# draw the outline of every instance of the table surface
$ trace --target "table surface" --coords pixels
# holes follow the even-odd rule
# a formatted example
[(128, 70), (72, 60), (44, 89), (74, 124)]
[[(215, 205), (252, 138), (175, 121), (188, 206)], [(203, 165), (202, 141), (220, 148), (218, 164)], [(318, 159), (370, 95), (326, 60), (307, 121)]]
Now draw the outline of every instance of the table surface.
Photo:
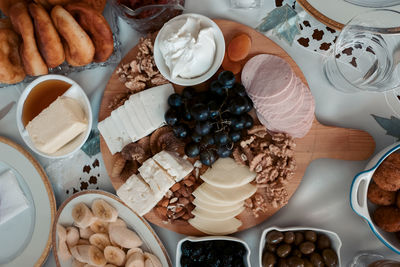
[[(246, 241), (251, 249), (251, 266), (258, 266), (260, 236), (263, 229), (273, 226), (285, 227), (294, 226), (307, 226), (321, 228), (336, 232), (344, 243), (341, 250), (342, 266), (347, 266), (355, 255), (363, 251), (372, 251), (394, 259), (400, 257), (383, 245), (373, 234), (365, 221), (351, 210), (349, 203), (349, 196), (350, 186), (354, 176), (365, 167), (367, 161), (355, 162), (325, 159), (319, 159), (310, 164), (305, 174), (300, 186), (287, 205), (269, 219), (257, 226), (234, 235)], [(387, 117), (393, 114), (385, 99), (383, 94), (369, 93), (345, 94), (335, 90), (327, 81), (323, 74), (322, 63), (324, 56), (294, 45), (290, 46), (272, 35), (266, 34), (286, 50), (301, 68), (308, 82), (313, 95), (316, 101), (316, 116), (319, 121), (324, 124), (365, 130), (373, 136), (376, 142), (376, 152), (395, 142), (394, 138), (386, 135), (384, 130), (376, 123), (371, 114)], [(247, 25), (251, 27), (256, 27), (260, 21), (275, 6), (272, 0), (264, 0), (261, 8), (252, 10), (232, 10), (229, 6), (229, 0), (186, 0), (186, 12), (199, 13), (214, 18), (230, 19)], [(115, 67), (109, 66), (68, 75), (82, 86), (89, 96), (97, 90), (103, 90)], [(26, 147), (23, 142), (18, 132), (15, 120), (16, 107), (14, 106), (10, 113), (0, 121), (0, 134)], [(152, 225), (166, 247), (172, 260), (175, 264), (176, 245), (184, 236)], [(140, 36), (125, 23), (121, 19), (119, 23), (123, 56), (137, 43)], [(11, 101), (17, 101), (23, 89), (22, 85), (0, 88), (0, 107)], [(44, 265), (48, 267), (56, 266), (52, 253)], [(45, 160), (31, 152), (44, 165)]]

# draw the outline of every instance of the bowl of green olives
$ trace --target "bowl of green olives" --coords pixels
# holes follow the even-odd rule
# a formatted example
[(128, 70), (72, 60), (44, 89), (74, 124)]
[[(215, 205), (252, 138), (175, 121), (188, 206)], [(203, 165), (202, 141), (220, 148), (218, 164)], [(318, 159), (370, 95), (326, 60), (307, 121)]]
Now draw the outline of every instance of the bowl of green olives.
[(340, 250), (342, 243), (338, 235), (333, 232), (321, 229), (305, 227), (291, 227), (287, 228), (271, 227), (264, 230), (260, 239), (259, 254), (259, 266), (266, 267), (280, 266), (295, 267), (311, 267), (315, 266), (340, 267)]

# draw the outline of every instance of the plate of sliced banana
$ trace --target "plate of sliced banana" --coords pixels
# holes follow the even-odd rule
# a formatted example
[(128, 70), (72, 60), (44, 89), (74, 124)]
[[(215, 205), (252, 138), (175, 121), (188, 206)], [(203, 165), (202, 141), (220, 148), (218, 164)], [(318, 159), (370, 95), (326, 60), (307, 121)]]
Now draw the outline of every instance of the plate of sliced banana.
[(108, 267), (115, 266), (136, 267), (134, 266), (161, 267), (172, 266), (171, 261), (161, 241), (148, 223), (128, 207), (116, 196), (100, 190), (87, 190), (73, 195), (62, 204), (57, 213), (53, 230), (53, 244), (55, 261), (58, 267), (89, 266), (104, 266)]

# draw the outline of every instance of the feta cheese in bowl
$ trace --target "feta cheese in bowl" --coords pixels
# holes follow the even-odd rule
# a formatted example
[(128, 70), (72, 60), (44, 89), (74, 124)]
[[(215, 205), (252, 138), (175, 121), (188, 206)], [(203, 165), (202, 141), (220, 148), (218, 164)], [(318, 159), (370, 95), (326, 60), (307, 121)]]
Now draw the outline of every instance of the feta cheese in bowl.
[(173, 83), (181, 85), (195, 85), (204, 82), (216, 73), (222, 63), (225, 51), (225, 43), (223, 35), (218, 26), (210, 19), (204, 16), (196, 14), (185, 14), (176, 17), (165, 24), (156, 37), (154, 48), (154, 57), (157, 67), (163, 76)]

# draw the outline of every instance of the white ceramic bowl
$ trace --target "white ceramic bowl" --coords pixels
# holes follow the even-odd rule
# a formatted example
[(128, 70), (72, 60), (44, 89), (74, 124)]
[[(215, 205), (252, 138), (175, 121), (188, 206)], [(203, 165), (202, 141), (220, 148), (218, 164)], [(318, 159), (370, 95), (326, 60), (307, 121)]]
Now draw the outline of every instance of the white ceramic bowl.
[(247, 252), (244, 260), (247, 267), (251, 267), (250, 260), (250, 249), (247, 243), (240, 239), (234, 237), (224, 236), (207, 236), (203, 237), (187, 237), (183, 239), (180, 240), (177, 245), (176, 254), (176, 267), (181, 267), (180, 260), (182, 254), (181, 249), (182, 244), (186, 241), (196, 242), (209, 241), (221, 240), (226, 241), (232, 241), (242, 243), (245, 248)]
[(262, 257), (265, 246), (266, 237), (267, 233), (273, 230), (282, 231), (280, 232), (291, 231), (302, 231), (311, 230), (317, 232), (315, 233), (319, 233), (327, 235), (330, 239), (331, 243), (331, 247), (336, 253), (338, 257), (339, 267), (341, 266), (341, 262), (340, 251), (342, 244), (342, 243), (338, 235), (334, 232), (322, 229), (309, 227), (293, 227), (281, 228), (273, 226), (264, 230), (262, 233), (259, 246), (259, 266), (262, 266)]
[[(85, 93), (81, 87), (76, 82), (69, 78), (61, 75), (50, 74), (42, 76), (36, 79), (27, 86), (23, 92), (20, 97), (17, 105), (16, 118), (17, 125), (19, 132), (25, 143), (30, 149), (41, 156), (52, 159), (61, 158), (67, 157), (80, 149), (86, 141), (89, 136), (92, 126), (92, 112), (90, 103)], [(35, 86), (47, 80), (60, 80), (71, 84), (71, 87), (63, 94), (72, 98), (77, 99), (80, 103), (84, 110), (88, 121), (88, 126), (85, 132), (82, 133), (66, 145), (51, 155), (40, 151), (36, 148), (31, 140), (29, 135), (23, 124), (22, 119), (22, 113), (24, 104), (29, 94)]]
[(158, 257), (163, 267), (172, 267), (171, 261), (163, 244), (149, 224), (121, 201), (119, 198), (112, 194), (104, 191), (96, 190), (87, 190), (75, 194), (70, 197), (62, 204), (57, 212), (52, 233), (53, 247), (53, 251), (57, 267), (72, 267), (72, 260), (66, 261), (62, 261), (58, 258), (57, 249), (58, 240), (56, 223), (59, 223), (65, 227), (73, 225), (73, 219), (71, 215), (72, 210), (75, 204), (82, 202), (90, 207), (93, 200), (100, 198), (105, 200), (117, 210), (120, 218), (126, 222), (128, 228), (136, 232), (143, 242), (142, 250), (153, 254)]
[(194, 17), (200, 19), (202, 27), (212, 27), (214, 30), (214, 34), (216, 45), (216, 51), (214, 60), (213, 64), (207, 72), (200, 76), (188, 79), (178, 77), (174, 78), (171, 77), (169, 68), (167, 66), (159, 48), (160, 39), (159, 38), (160, 34), (165, 30), (165, 25), (159, 32), (155, 40), (154, 49), (154, 59), (157, 67), (162, 75), (171, 82), (175, 84), (186, 86), (190, 86), (199, 84), (206, 81), (214, 75), (218, 70), (222, 63), (225, 53), (225, 42), (224, 37), (222, 32), (218, 26), (214, 21), (207, 17), (202, 15), (189, 13), (187, 14), (183, 14), (172, 19), (170, 21), (180, 20), (189, 17)]
[(353, 211), (366, 220), (374, 234), (378, 237), (379, 240), (389, 248), (400, 255), (400, 242), (394, 233), (390, 233), (383, 230), (376, 226), (373, 221), (371, 217), (372, 213), (376, 209), (376, 205), (368, 201), (367, 196), (368, 188), (373, 175), (376, 170), (383, 161), (390, 155), (400, 149), (400, 142), (398, 142), (384, 149), (374, 156), (367, 165), (364, 171), (361, 172), (356, 175), (352, 183), (350, 194), (350, 203)]

